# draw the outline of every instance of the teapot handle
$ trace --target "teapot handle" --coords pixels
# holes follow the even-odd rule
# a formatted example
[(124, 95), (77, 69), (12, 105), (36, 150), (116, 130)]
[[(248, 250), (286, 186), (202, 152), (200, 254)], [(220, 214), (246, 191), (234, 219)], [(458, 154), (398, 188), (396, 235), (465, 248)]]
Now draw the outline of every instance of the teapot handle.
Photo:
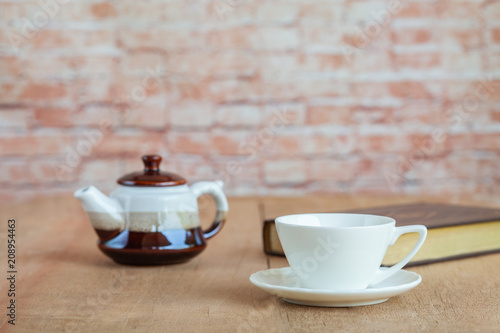
[(221, 181), (213, 182), (203, 181), (192, 184), (191, 189), (197, 198), (203, 194), (207, 194), (213, 197), (215, 201), (216, 205), (217, 213), (214, 221), (212, 225), (207, 229), (203, 231), (204, 237), (206, 239), (212, 238), (215, 235), (221, 230), (224, 225), (226, 218), (228, 210), (228, 204), (227, 199), (225, 195), (222, 190), (223, 182)]

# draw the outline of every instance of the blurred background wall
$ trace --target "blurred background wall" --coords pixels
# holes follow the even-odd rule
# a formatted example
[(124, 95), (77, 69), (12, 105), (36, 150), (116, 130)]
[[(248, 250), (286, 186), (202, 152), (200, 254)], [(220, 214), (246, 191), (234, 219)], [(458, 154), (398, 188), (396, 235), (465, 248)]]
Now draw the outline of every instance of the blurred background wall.
[(300, 195), (314, 193), (404, 193), (490, 196), (500, 194), (500, 1), (416, 1), (298, 0), (274, 1), (226, 0), (72, 1), (68, 0), (0, 1), (0, 199), (16, 199), (51, 193), (71, 192), (82, 185), (95, 184), (108, 191), (114, 187), (117, 176), (141, 169), (141, 154), (158, 153), (164, 157), (163, 169), (178, 172), (191, 181), (222, 178), (230, 195)]

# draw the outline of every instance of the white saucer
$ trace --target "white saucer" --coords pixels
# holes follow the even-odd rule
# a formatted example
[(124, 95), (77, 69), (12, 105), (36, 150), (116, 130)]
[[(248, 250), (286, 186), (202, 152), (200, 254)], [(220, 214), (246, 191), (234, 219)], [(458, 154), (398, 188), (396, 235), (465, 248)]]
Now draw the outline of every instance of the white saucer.
[(250, 276), (250, 282), (259, 288), (271, 294), (282, 298), (288, 302), (302, 305), (328, 307), (348, 307), (369, 305), (381, 303), (386, 301), (391, 297), (396, 296), (412, 289), (418, 285), (422, 280), (420, 275), (413, 272), (402, 270), (378, 284), (362, 290), (331, 290), (309, 289), (300, 287), (300, 281), (295, 275), (290, 267), (271, 269), (257, 272)]

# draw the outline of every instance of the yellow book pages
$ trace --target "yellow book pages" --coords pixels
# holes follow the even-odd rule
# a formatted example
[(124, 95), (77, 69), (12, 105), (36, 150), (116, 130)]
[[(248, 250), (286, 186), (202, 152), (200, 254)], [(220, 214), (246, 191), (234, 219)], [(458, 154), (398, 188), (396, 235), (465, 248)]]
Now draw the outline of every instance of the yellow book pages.
[[(496, 250), (500, 249), (500, 221), (479, 223), (441, 228), (429, 229), (427, 238), (420, 250), (410, 262), (431, 261), (438, 260), (444, 258), (459, 256)], [(383, 265), (393, 265), (403, 258), (412, 249), (418, 238), (418, 234), (415, 233), (402, 235), (395, 244), (389, 248), (383, 261)]]

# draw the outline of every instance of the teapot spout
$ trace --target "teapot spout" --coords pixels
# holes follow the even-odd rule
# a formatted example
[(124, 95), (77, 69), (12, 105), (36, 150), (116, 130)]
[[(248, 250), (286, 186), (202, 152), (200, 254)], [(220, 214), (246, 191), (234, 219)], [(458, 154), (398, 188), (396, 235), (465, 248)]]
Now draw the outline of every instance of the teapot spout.
[(109, 197), (104, 194), (93, 186), (89, 186), (80, 189), (75, 192), (74, 195), (81, 203), (86, 213), (101, 242), (107, 241), (116, 237), (119, 233), (125, 229), (126, 221), (123, 209), (118, 200)]

